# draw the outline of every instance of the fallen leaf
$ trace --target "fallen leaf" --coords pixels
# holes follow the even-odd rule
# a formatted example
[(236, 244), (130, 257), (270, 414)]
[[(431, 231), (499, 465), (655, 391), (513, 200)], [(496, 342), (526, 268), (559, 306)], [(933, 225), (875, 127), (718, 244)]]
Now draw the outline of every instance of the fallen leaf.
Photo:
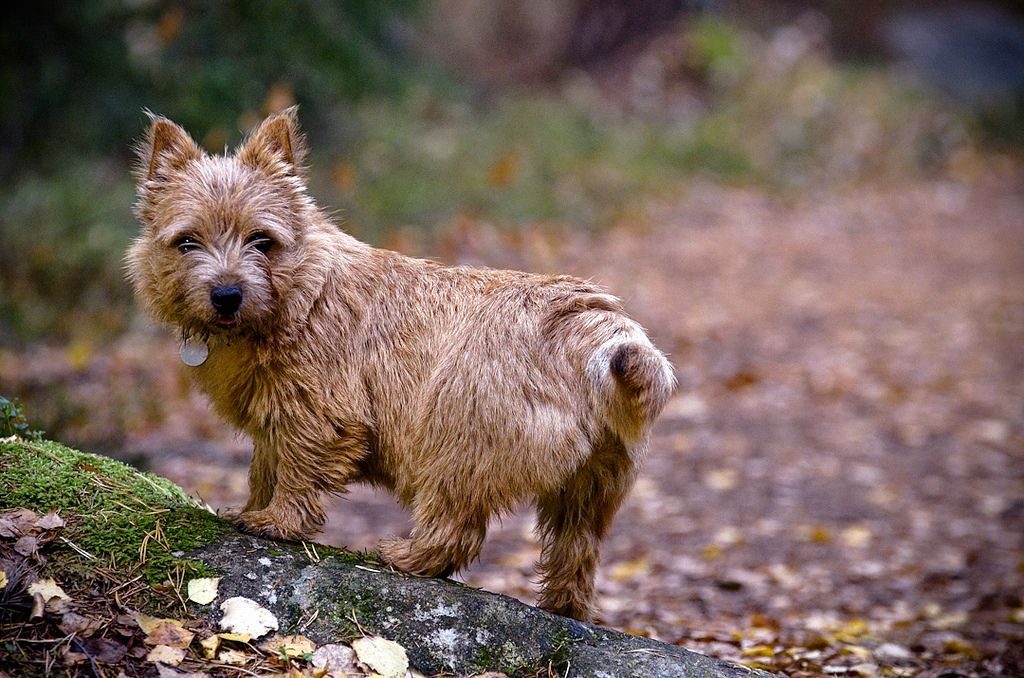
[(0, 517), (0, 538), (4, 538), (15, 539), (19, 537), (20, 533), (12, 520), (6, 517)]
[(200, 644), (203, 649), (203, 654), (206, 659), (213, 659), (216, 655), (217, 651), (220, 646), (221, 638), (216, 635), (213, 635), (200, 640)]
[(289, 658), (297, 658), (314, 652), (316, 648), (315, 643), (305, 637), (300, 635), (282, 636), (275, 635), (259, 644), (259, 648), (268, 652), (277, 653), (281, 654)]
[(621, 582), (643, 576), (649, 572), (650, 566), (649, 561), (645, 556), (634, 560), (615, 564), (609, 571), (609, 577), (614, 581)]
[(195, 634), (187, 630), (182, 627), (180, 622), (170, 621), (164, 621), (156, 625), (152, 632), (148, 633), (144, 641), (147, 645), (165, 645), (174, 648), (188, 648)]
[(46, 603), (55, 598), (61, 600), (70, 601), (71, 599), (57, 583), (51, 578), (45, 578), (35, 582), (28, 587), (28, 593), (32, 595), (40, 595)]
[(218, 661), (219, 661), (225, 664), (239, 666), (246, 664), (250, 659), (250, 655), (242, 652), (230, 649), (224, 649), (218, 655)]
[(26, 535), (17, 539), (14, 546), (15, 551), (24, 556), (29, 557), (35, 554), (38, 548), (38, 541), (36, 537), (31, 535)]
[(758, 384), (762, 379), (760, 375), (755, 372), (747, 370), (741, 370), (728, 377), (724, 382), (725, 387), (731, 391), (738, 391)]
[(943, 650), (948, 653), (964, 655), (968, 657), (974, 657), (976, 654), (976, 648), (967, 640), (960, 637), (951, 637), (943, 642)]
[(180, 670), (157, 662), (156, 667), (158, 678), (210, 678), (209, 674), (204, 672), (191, 672)]
[(187, 585), (188, 599), (199, 604), (206, 605), (211, 603), (218, 596), (218, 585), (220, 580), (219, 576), (209, 578), (199, 578), (190, 580)]
[(311, 662), (314, 668), (325, 670), (327, 673), (344, 675), (357, 672), (357, 662), (355, 652), (351, 647), (338, 644), (328, 644), (317, 649), (313, 654)]
[(358, 657), (359, 661), (386, 678), (396, 678), (404, 675), (408, 668), (408, 659), (404, 648), (396, 642), (377, 636), (370, 636), (357, 639), (352, 643), (352, 647)]
[(967, 623), (968, 619), (967, 613), (963, 611), (957, 611), (937, 616), (933, 619), (932, 624), (936, 629), (947, 630), (962, 626)]
[(849, 666), (849, 671), (854, 674), (861, 676), (863, 678), (874, 678), (879, 675), (879, 668), (876, 664), (869, 662), (863, 662), (850, 667)]
[(873, 534), (869, 528), (861, 525), (854, 525), (844, 529), (839, 536), (844, 545), (853, 548), (865, 548), (870, 544)]
[(893, 661), (910, 660), (914, 658), (914, 654), (905, 647), (892, 643), (883, 643), (873, 650), (873, 655), (880, 660), (889, 662)]
[(63, 659), (66, 664), (77, 664), (92, 661), (110, 664), (117, 664), (125, 658), (127, 650), (123, 644), (106, 638), (91, 638), (81, 642), (75, 640), (65, 647)]
[(88, 637), (92, 635), (103, 626), (103, 622), (94, 619), (88, 618), (74, 612), (69, 611), (63, 614), (59, 627), (65, 634), (75, 634), (81, 637)]
[(831, 534), (828, 529), (822, 526), (816, 526), (809, 529), (807, 536), (808, 541), (815, 543), (829, 543), (832, 538)]
[(223, 640), (247, 643), (252, 639), (252, 635), (241, 633), (220, 633), (216, 635)]
[(8, 579), (5, 571), (0, 568), (0, 589), (5, 589), (8, 582)]
[(710, 489), (721, 492), (727, 491), (735, 488), (738, 483), (738, 472), (733, 469), (725, 468), (712, 470), (707, 473), (703, 476), (703, 483)]
[(755, 645), (742, 650), (742, 657), (772, 657), (775, 653), (773, 646), (764, 645)]
[(172, 647), (165, 645), (155, 645), (146, 656), (146, 660), (152, 662), (157, 662), (172, 666), (176, 666), (184, 660), (186, 653), (184, 649)]
[(42, 617), (44, 613), (56, 614), (64, 614), (72, 599), (51, 579), (45, 579), (35, 583), (29, 587), (28, 592), (33, 596), (33, 605), (30, 618), (37, 618)]
[(278, 629), (278, 620), (271, 612), (250, 599), (243, 597), (233, 597), (223, 602), (220, 606), (223, 616), (220, 622), (220, 628), (231, 633), (242, 634), (247, 634), (253, 638), (257, 638), (271, 631)]
[(38, 514), (28, 509), (21, 508), (3, 512), (0, 517), (3, 532), (0, 532), (0, 536), (6, 536), (10, 538), (15, 538), (29, 532), (39, 518)]
[(182, 626), (182, 622), (178, 620), (166, 618), (158, 618), (140, 613), (138, 613), (133, 616), (136, 623), (145, 634), (150, 635), (161, 623), (170, 623), (178, 626)]
[(710, 544), (701, 549), (700, 553), (702, 558), (709, 560), (720, 558), (723, 554), (723, 549), (719, 546), (715, 544)]
[(35, 522), (34, 526), (46, 530), (50, 530), (65, 527), (65, 521), (55, 512), (51, 511)]

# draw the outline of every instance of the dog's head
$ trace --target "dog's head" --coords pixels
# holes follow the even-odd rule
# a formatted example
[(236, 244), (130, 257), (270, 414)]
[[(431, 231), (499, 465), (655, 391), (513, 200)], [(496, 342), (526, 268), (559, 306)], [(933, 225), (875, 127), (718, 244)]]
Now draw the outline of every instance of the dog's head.
[(152, 116), (150, 127), (137, 148), (137, 200), (134, 210), (141, 223), (141, 232), (126, 255), (128, 276), (141, 303), (157, 319), (180, 327), (186, 336), (241, 332), (256, 335), (272, 331), (282, 300), (293, 286), (302, 261), (303, 245), (310, 213), (316, 209), (306, 190), (301, 170), (306, 150), (294, 107), (265, 119), (232, 155), (214, 156), (205, 153), (182, 128), (164, 117)]

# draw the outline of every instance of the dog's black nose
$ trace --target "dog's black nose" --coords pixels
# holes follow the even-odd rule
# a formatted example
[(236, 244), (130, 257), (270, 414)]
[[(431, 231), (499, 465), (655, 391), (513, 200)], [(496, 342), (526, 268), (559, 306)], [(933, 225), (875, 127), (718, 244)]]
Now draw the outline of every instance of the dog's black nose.
[(241, 289), (236, 286), (221, 286), (213, 289), (210, 294), (211, 303), (217, 312), (223, 316), (228, 316), (233, 314), (237, 311), (241, 304), (243, 297)]

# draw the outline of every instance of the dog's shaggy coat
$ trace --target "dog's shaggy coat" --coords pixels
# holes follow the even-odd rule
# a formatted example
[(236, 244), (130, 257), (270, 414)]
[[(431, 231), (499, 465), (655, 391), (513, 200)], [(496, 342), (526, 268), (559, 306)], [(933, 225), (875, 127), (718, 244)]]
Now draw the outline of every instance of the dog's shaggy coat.
[(283, 539), (306, 539), (323, 525), (322, 492), (343, 492), (349, 482), (364, 481), (390, 489), (414, 514), (411, 538), (382, 541), (381, 556), (401, 571), (444, 576), (465, 566), (478, 555), (490, 518), (529, 500), (535, 501), (542, 544), (543, 608), (582, 619), (591, 617), (599, 542), (635, 477), (653, 423), (674, 386), (673, 370), (639, 325), (624, 315), (618, 300), (588, 282), (571, 277), (446, 266), (371, 247), (340, 231), (314, 204), (303, 181), (304, 142), (292, 109), (266, 119), (232, 156), (209, 156), (176, 124), (155, 115), (139, 149), (137, 214), (142, 228), (126, 259), (137, 298), (154, 317), (207, 344), (209, 358), (189, 371), (223, 417), (251, 436), (250, 499), (236, 520), (249, 531)]

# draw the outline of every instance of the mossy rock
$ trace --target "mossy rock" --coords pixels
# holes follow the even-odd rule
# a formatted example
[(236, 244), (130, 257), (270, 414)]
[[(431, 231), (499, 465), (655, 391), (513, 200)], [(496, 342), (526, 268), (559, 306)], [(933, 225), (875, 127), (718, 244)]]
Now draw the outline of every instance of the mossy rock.
[(0, 509), (27, 508), (40, 513), (55, 511), (68, 523), (62, 536), (72, 544), (67, 550), (70, 558), (96, 559), (115, 568), (131, 571), (140, 570), (148, 584), (163, 582), (173, 572), (183, 570), (193, 576), (210, 572), (209, 566), (199, 560), (187, 558), (184, 554), (207, 544), (233, 529), (170, 481), (149, 473), (144, 473), (108, 457), (80, 452), (54, 442), (5, 439), (0, 445)]
[[(82, 591), (97, 583), (89, 574), (99, 562), (104, 570), (105, 587), (117, 586), (109, 577), (141, 578), (154, 585), (170, 580), (179, 586), (192, 577), (216, 572), (220, 577), (219, 598), (210, 605), (188, 604), (193, 621), (214, 627), (219, 618), (218, 600), (245, 595), (273, 612), (283, 633), (301, 633), (319, 644), (350, 640), (362, 634), (376, 634), (398, 642), (406, 649), (412, 667), (427, 675), (472, 675), (492, 669), (513, 676), (560, 675), (569, 666), (573, 675), (605, 676), (681, 676), (719, 678), (769, 674), (716, 660), (681, 648), (556, 616), (510, 598), (444, 580), (409, 576), (388, 570), (373, 554), (356, 554), (322, 545), (283, 543), (241, 534), (168, 481), (102, 456), (82, 453), (51, 441), (0, 440), (0, 510), (27, 508), (42, 513), (54, 510), (68, 523), (61, 536), (67, 541), (47, 547), (45, 574)], [(133, 598), (131, 605), (148, 614), (158, 614), (176, 604), (175, 616), (181, 618), (180, 602), (164, 586), (150, 586)]]

